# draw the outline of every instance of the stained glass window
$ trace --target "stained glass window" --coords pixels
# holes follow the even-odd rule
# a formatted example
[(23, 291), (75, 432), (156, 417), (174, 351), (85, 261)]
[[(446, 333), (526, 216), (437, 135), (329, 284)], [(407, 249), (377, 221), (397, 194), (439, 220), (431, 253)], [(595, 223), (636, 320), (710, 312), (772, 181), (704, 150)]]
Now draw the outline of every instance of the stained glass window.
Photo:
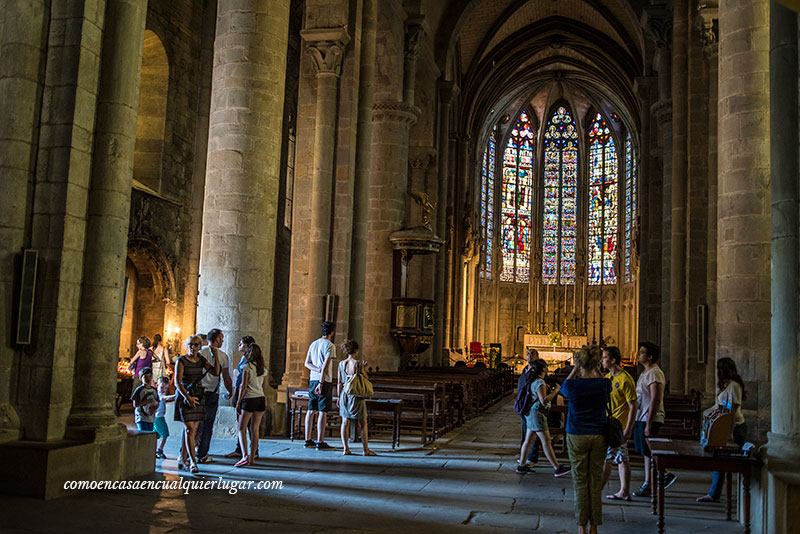
[(559, 106), (548, 122), (544, 137), (544, 169), (542, 275), (542, 281), (546, 284), (575, 284), (575, 261), (577, 228), (576, 224), (577, 204), (578, 137), (575, 122), (565, 106)]
[(614, 266), (617, 245), (618, 213), (618, 164), (616, 147), (608, 125), (601, 115), (597, 112), (589, 131), (589, 178), (588, 257), (589, 283), (594, 285), (601, 284), (612, 284), (616, 282), (616, 274)]
[(635, 151), (632, 144), (632, 140), (629, 133), (626, 138), (625, 197), (625, 254), (624, 258), (625, 282), (631, 282), (633, 278), (633, 273), (631, 267), (631, 262), (633, 231), (637, 212), (636, 198), (637, 192), (637, 167)]
[(481, 225), (484, 248), (483, 266), (480, 272), (481, 278), (492, 279), (494, 240), (494, 221), (495, 169), (496, 139), (496, 127), (490, 132), (490, 137), (483, 155), (482, 170), (481, 211)]
[(501, 201), (501, 225), (502, 265), (500, 275), (501, 281), (528, 282), (531, 244), (531, 187), (534, 135), (527, 111), (523, 110), (511, 131), (504, 153)]

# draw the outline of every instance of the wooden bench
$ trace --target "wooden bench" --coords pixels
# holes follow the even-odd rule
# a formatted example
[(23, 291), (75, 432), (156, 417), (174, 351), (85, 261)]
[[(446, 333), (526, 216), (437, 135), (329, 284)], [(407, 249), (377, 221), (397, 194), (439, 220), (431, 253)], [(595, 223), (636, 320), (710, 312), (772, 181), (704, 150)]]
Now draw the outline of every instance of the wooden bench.
[(700, 393), (694, 391), (687, 395), (679, 394), (666, 394), (664, 398), (665, 420), (658, 437), (666, 437), (675, 439), (700, 440), (702, 411)]
[[(369, 398), (367, 402), (368, 419), (387, 418), (391, 421), (392, 449), (400, 444), (400, 422), (402, 418), (403, 400), (391, 398)], [(290, 425), (289, 432), (290, 441), (294, 441), (296, 434), (303, 435), (303, 426), (304, 422), (303, 411), (307, 410), (309, 400), (307, 391), (301, 390), (296, 390), (291, 395), (287, 404), (290, 412), (288, 421)], [(334, 424), (339, 412), (330, 412), (328, 416), (331, 420), (330, 428), (336, 428), (339, 426)], [(357, 424), (352, 436), (353, 441), (357, 441), (359, 432)], [(338, 397), (334, 396), (334, 400), (338, 400)]]

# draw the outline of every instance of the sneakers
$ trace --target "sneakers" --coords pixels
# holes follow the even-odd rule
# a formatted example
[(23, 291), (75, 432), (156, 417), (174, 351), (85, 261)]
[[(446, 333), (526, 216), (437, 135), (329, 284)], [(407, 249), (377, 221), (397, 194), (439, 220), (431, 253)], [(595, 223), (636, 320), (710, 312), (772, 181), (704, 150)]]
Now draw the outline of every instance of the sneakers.
[(571, 472), (571, 467), (570, 467), (566, 465), (560, 465), (559, 467), (554, 470), (554, 475), (552, 475), (556, 478), (559, 478), (568, 474)]
[(204, 464), (208, 463), (212, 463), (213, 461), (212, 457), (210, 455), (206, 455), (199, 459), (198, 458), (198, 463)]
[(671, 472), (667, 472), (666, 474), (665, 472), (664, 483), (664, 488), (668, 488), (677, 480), (677, 476)]
[(164, 450), (158, 449), (155, 454), (155, 457), (158, 459), (165, 459), (167, 458), (163, 451)]
[(532, 468), (531, 470), (527, 465), (518, 465), (515, 470), (515, 472), (519, 474), (523, 474), (533, 472)]
[(306, 440), (304, 444), (304, 448), (312, 448), (316, 447), (316, 443), (312, 440)]
[(640, 487), (640, 488), (631, 494), (635, 497), (651, 497), (651, 489), (649, 483), (645, 482)]
[(335, 450), (335, 448), (329, 445), (325, 442), (324, 441), (316, 444), (316, 449), (319, 450)]

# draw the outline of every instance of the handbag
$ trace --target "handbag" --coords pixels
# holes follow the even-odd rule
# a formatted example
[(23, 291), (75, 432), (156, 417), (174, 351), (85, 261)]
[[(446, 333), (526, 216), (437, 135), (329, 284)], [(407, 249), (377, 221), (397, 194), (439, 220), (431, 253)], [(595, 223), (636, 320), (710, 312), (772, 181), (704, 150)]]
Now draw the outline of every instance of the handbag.
[(354, 397), (360, 397), (364, 398), (372, 396), (374, 391), (372, 383), (363, 374), (361, 365), (359, 362), (356, 373), (348, 378), (344, 386), (344, 391), (345, 393)]
[(604, 426), (603, 433), (604, 438), (608, 447), (613, 448), (619, 448), (625, 441), (623, 427), (619, 420), (611, 415), (610, 402), (607, 405), (607, 420)]

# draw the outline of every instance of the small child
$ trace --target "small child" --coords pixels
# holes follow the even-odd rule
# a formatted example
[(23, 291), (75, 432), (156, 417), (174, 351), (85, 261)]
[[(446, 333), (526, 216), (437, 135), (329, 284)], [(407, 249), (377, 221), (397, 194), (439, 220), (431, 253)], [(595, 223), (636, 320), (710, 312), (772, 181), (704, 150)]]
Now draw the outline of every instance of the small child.
[(169, 395), (168, 393), (170, 382), (169, 376), (161, 376), (158, 380), (158, 386), (159, 404), (155, 414), (155, 421), (154, 428), (158, 435), (156, 458), (163, 459), (167, 458), (163, 451), (164, 447), (169, 436), (169, 429), (165, 418), (167, 402), (174, 402), (176, 394)]
[(140, 370), (139, 375), (142, 384), (134, 390), (131, 398), (135, 411), (135, 421), (140, 432), (154, 432), (155, 415), (154, 414), (159, 404), (157, 390), (152, 385), (152, 371), (150, 367), (145, 367)]

